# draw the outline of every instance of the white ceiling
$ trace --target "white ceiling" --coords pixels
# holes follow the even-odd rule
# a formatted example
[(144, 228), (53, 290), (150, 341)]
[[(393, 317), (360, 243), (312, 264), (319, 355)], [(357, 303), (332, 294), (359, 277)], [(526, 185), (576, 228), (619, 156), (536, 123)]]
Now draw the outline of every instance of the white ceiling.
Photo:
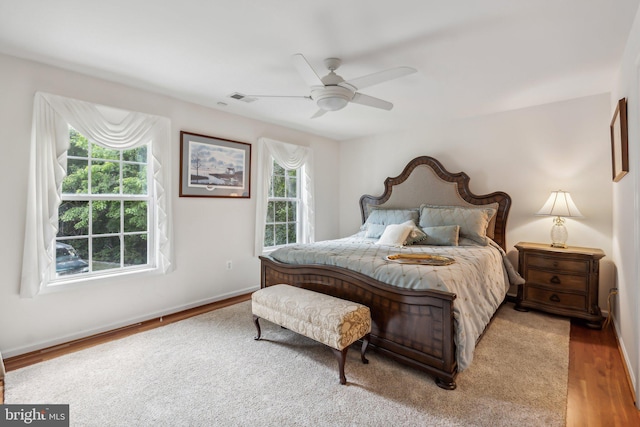
[[(480, 115), (611, 91), (622, 52), (640, 0), (204, 0), (0, 0), (0, 52), (62, 67), (226, 111), (342, 140), (373, 134), (407, 129), (423, 121)], [(344, 61), (338, 71), (346, 80), (401, 65), (417, 68), (417, 73), (361, 90), (366, 94), (387, 100), (395, 105), (390, 112), (350, 103), (345, 109), (310, 120), (317, 109), (312, 101), (301, 99), (261, 99), (251, 104), (228, 98), (231, 93), (286, 95), (309, 95), (309, 89), (292, 64), (291, 55), (302, 52), (321, 76), (325, 74), (323, 58), (338, 57)]]

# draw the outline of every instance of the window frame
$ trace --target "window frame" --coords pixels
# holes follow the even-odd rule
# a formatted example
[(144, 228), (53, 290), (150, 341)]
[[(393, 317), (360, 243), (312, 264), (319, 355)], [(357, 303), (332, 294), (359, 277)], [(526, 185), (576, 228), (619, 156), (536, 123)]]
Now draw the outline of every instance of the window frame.
[[(264, 226), (265, 230), (263, 241), (263, 247), (264, 251), (272, 251), (281, 247), (299, 243), (301, 238), (303, 223), (302, 225), (303, 217), (302, 219), (303, 199), (302, 194), (303, 188), (302, 184), (303, 166), (296, 169), (287, 169), (278, 164), (276, 160), (272, 156), (272, 172), (269, 181), (269, 187), (267, 193), (266, 203), (267, 207)], [(276, 232), (274, 226), (273, 238), (273, 245), (267, 247), (267, 235), (266, 230), (269, 225), (285, 224), (286, 225), (294, 223), (288, 220), (288, 214), (285, 222), (275, 220), (275, 214), (272, 222), (268, 221), (269, 211), (268, 213), (270, 202), (296, 202), (296, 208), (295, 220), (296, 228), (296, 242), (289, 242), (287, 232), (287, 243), (283, 244), (276, 244)], [(276, 176), (277, 167), (285, 171), (285, 197), (274, 196), (274, 179)], [(296, 198), (286, 197), (288, 172), (294, 170), (296, 171)]]
[[(69, 125), (69, 134), (73, 130), (87, 139), (88, 144), (86, 157), (73, 155), (67, 155), (67, 160), (78, 160), (87, 161), (87, 193), (65, 193), (61, 190), (60, 194), (61, 204), (70, 201), (80, 201), (88, 203), (89, 217), (93, 214), (92, 205), (94, 201), (120, 201), (120, 224), (118, 232), (98, 234), (93, 233), (93, 220), (88, 222), (88, 234), (78, 236), (62, 236), (56, 235), (53, 240), (53, 248), (58, 243), (85, 237), (88, 241), (87, 246), (89, 268), (89, 272), (66, 275), (58, 275), (56, 271), (57, 264), (55, 260), (50, 265), (49, 279), (45, 284), (45, 289), (60, 288), (67, 284), (76, 284), (102, 278), (108, 278), (127, 275), (135, 273), (153, 271), (157, 269), (156, 242), (155, 224), (156, 198), (150, 187), (153, 183), (153, 172), (150, 166), (152, 159), (152, 141), (136, 146), (135, 148), (146, 147), (146, 158), (144, 162), (128, 160), (124, 160), (124, 152), (133, 148), (110, 148), (93, 141)], [(120, 267), (103, 270), (93, 270), (93, 240), (97, 237), (118, 237), (120, 241)], [(92, 186), (93, 161), (100, 162), (115, 162), (119, 163), (118, 184), (118, 193), (92, 193)], [(124, 243), (124, 236), (147, 234), (147, 263), (128, 267), (124, 265), (125, 250)], [(128, 201), (143, 201), (147, 203), (147, 222), (145, 231), (125, 232), (124, 203)], [(124, 164), (141, 165), (146, 166), (146, 194), (124, 194)], [(93, 156), (93, 144), (118, 153), (118, 159), (99, 158)], [(69, 176), (67, 167), (61, 188), (64, 188), (64, 180)], [(66, 153), (72, 148), (70, 146)]]

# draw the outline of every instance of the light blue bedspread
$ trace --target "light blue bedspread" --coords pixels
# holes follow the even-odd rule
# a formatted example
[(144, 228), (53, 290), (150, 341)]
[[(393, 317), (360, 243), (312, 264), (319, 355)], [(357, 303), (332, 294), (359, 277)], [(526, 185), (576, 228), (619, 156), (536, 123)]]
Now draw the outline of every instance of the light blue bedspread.
[[(271, 253), (271, 257), (280, 262), (292, 264), (320, 264), (346, 268), (363, 274), (390, 285), (410, 289), (431, 289), (450, 292), (458, 295), (454, 302), (454, 316), (456, 355), (459, 371), (466, 369), (472, 361), (476, 342), (497, 309), (502, 302), (510, 285), (521, 283), (522, 279), (513, 268), (507, 259), (503, 250), (493, 242), (486, 246), (480, 246), (470, 241), (460, 240), (465, 246), (427, 246), (419, 245), (399, 247), (374, 244), (377, 239), (366, 239), (355, 235), (347, 238), (283, 247)], [(449, 265), (436, 267), (412, 264), (404, 264), (388, 261), (384, 257), (400, 253), (420, 253), (444, 255), (453, 258), (455, 262)]]

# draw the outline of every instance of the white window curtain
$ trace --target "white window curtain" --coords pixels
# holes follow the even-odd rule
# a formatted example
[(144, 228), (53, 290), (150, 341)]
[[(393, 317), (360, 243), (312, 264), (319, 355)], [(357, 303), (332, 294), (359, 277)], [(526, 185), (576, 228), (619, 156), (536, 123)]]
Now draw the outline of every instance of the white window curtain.
[(302, 223), (300, 239), (301, 244), (314, 242), (315, 238), (314, 198), (313, 185), (313, 156), (310, 148), (264, 138), (259, 138), (258, 143), (258, 180), (257, 184), (255, 257), (261, 255), (264, 249), (264, 239), (268, 194), (273, 168), (273, 159), (285, 169), (289, 170), (301, 168), (302, 172), (301, 196), (302, 200)]
[(54, 239), (58, 230), (58, 209), (61, 202), (62, 181), (66, 175), (67, 159), (66, 154), (70, 145), (68, 124), (95, 143), (110, 148), (120, 149), (131, 148), (151, 142), (151, 166), (153, 173), (153, 184), (148, 188), (155, 193), (155, 232), (158, 248), (156, 266), (165, 273), (173, 269), (171, 197), (170, 136), (170, 122), (167, 118), (134, 112), (117, 111), (122, 113), (118, 119), (108, 118), (105, 113), (114, 109), (86, 102), (45, 93), (39, 92), (35, 94), (33, 115), (27, 201), (26, 222), (20, 297), (35, 297), (48, 282), (52, 264), (55, 260), (55, 248)]

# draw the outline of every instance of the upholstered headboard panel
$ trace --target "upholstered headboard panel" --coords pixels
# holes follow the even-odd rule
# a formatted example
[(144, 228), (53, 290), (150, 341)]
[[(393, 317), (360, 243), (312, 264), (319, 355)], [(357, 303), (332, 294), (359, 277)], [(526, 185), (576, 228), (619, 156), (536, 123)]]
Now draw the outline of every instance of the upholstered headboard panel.
[(399, 176), (385, 179), (385, 190), (382, 195), (377, 197), (368, 195), (361, 196), (360, 203), (363, 223), (374, 208), (392, 209), (403, 208), (417, 208), (422, 204), (462, 206), (484, 206), (491, 207), (497, 210), (488, 227), (487, 234), (502, 247), (506, 249), (506, 222), (511, 203), (510, 196), (502, 192), (496, 192), (485, 195), (475, 195), (469, 189), (469, 177), (463, 172), (454, 174), (447, 171), (435, 158), (423, 156), (414, 159), (408, 163), (404, 170)]

